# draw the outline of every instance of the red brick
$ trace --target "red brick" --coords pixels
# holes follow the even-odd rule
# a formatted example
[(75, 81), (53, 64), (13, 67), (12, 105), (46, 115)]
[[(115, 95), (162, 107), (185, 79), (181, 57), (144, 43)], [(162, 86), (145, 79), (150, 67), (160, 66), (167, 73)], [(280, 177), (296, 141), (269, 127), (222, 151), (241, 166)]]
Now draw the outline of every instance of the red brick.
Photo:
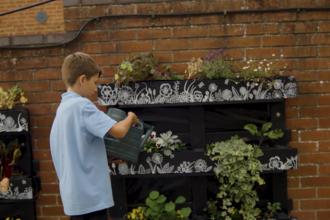
[(151, 18), (123, 18), (118, 20), (118, 28), (126, 28), (143, 27), (148, 27), (152, 26), (152, 22)]
[(64, 48), (62, 47), (54, 47), (50, 48), (36, 49), (31, 51), (32, 56), (38, 56), (38, 57), (42, 56), (46, 56), (63, 55), (64, 53)]
[(84, 44), (83, 47), (83, 52), (88, 54), (92, 54), (99, 53), (99, 44), (97, 43), (92, 43), (90, 44)]
[(247, 23), (260, 22), (261, 18), (261, 14), (259, 13), (229, 13), (227, 16), (226, 23), (230, 23), (228, 24), (235, 23)]
[(192, 39), (191, 42), (191, 49), (208, 49), (215, 48), (213, 49), (223, 48), (225, 45), (225, 41), (224, 39), (216, 38), (214, 39)]
[(283, 7), (281, 8), (301, 7), (312, 7), (316, 6), (315, 1), (316, 0), (282, 0), (281, 6)]
[(262, 21), (267, 22), (273, 22), (290, 21), (295, 21), (296, 19), (296, 13), (294, 12), (288, 12), (282, 11), (280, 12), (273, 12), (263, 13), (262, 16)]
[(330, 95), (319, 95), (318, 98), (318, 104), (321, 105), (330, 105)]
[(104, 53), (113, 53), (117, 52), (117, 44), (113, 43), (102, 43), (101, 46), (101, 52)]
[(95, 42), (104, 41), (108, 41), (109, 38), (108, 31), (94, 31), (90, 32), (82, 32), (82, 34), (78, 36), (77, 40), (75, 41), (80, 42)]
[(298, 84), (299, 89), (299, 93), (303, 94), (314, 93), (325, 93), (330, 92), (330, 90), (329, 83), (302, 83)]
[(287, 118), (294, 118), (298, 117), (298, 109), (296, 108), (286, 108), (285, 110), (285, 114)]
[(319, 26), (318, 31), (320, 33), (326, 32), (330, 32), (330, 27), (329, 29), (330, 22), (319, 22)]
[(317, 211), (317, 220), (328, 220), (330, 215), (330, 211), (328, 210), (323, 210), (321, 211)]
[(330, 136), (330, 131), (324, 130), (318, 130), (314, 131), (302, 131), (300, 135), (302, 141), (313, 141), (328, 140), (329, 134)]
[[(14, 65), (12, 61), (8, 60), (0, 60), (0, 70), (10, 70), (14, 69)], [(21, 69), (23, 69), (22, 67)]]
[(252, 1), (246, 1), (245, 4), (246, 9), (260, 9), (279, 8), (279, 0), (254, 0)]
[(236, 37), (234, 38), (227, 38), (227, 47), (230, 48), (234, 48), (243, 47), (241, 48), (250, 47), (259, 47), (261, 43), (260, 37)]
[[(330, 194), (330, 188), (317, 188), (317, 197), (320, 198), (328, 198)], [(330, 173), (329, 171), (328, 174)]]
[(298, 153), (311, 152), (315, 152), (316, 150), (316, 143), (310, 143), (312, 142), (305, 143), (301, 142), (297, 143), (291, 142), (293, 143), (289, 143), (288, 146), (290, 146), (294, 148), (297, 148), (298, 149)]
[(322, 128), (329, 128), (330, 126), (330, 118), (320, 118), (319, 121), (319, 127)]
[(55, 195), (43, 195), (41, 194), (36, 201), (36, 205), (38, 206), (43, 205), (55, 205), (57, 202), (57, 196)]
[(189, 40), (158, 40), (160, 41), (155, 41), (155, 48), (157, 51), (164, 50), (182, 50), (189, 49)]
[(191, 60), (191, 58), (196, 57), (194, 58), (201, 57), (205, 56), (206, 52), (207, 51), (181, 51), (179, 52), (173, 52), (173, 62), (186, 62)]
[(123, 15), (132, 14), (136, 14), (136, 9), (135, 11), (136, 5), (110, 5), (112, 6), (108, 7), (108, 14), (111, 15)]
[(123, 42), (119, 43), (119, 52), (139, 52), (152, 51), (152, 41), (141, 41), (139, 42)]
[(65, 91), (66, 89), (66, 87), (63, 81), (62, 80), (58, 80), (56, 81), (52, 81), (51, 84), (51, 90), (54, 91)]
[(279, 24), (253, 24), (251, 25), (247, 25), (246, 28), (246, 34), (249, 35), (256, 35), (273, 34), (278, 34), (279, 32)]
[(327, 47), (318, 47), (319, 53), (319, 55), (318, 53), (319, 57), (330, 57), (330, 47), (326, 46)]
[(170, 65), (172, 69), (172, 70), (176, 72), (178, 74), (183, 74), (187, 68), (187, 64), (172, 64)]
[[(329, 175), (330, 173), (330, 165), (319, 165), (319, 174), (322, 175)], [(328, 193), (327, 198), (329, 195)]]
[(46, 115), (51, 114), (51, 109), (49, 105), (25, 105), (24, 108), (28, 109), (31, 116), (32, 115)]
[(84, 7), (86, 8), (64, 8), (64, 17), (65, 19), (80, 18), (85, 18), (89, 17), (89, 13), (90, 11), (88, 7)]
[(298, 199), (315, 198), (316, 196), (316, 189), (288, 189), (288, 198), (297, 199)]
[(101, 22), (99, 22), (99, 29), (104, 30), (108, 30), (106, 31), (110, 30), (117, 29), (117, 19), (115, 18), (103, 18)]
[(53, 122), (55, 116), (42, 116), (40, 117), (36, 117), (36, 124), (38, 127), (51, 126)]
[(210, 1), (209, 4), (209, 10), (211, 11), (215, 11), (232, 10), (241, 10), (243, 6), (243, 2), (240, 0), (223, 0), (221, 1)]
[[(329, 35), (319, 34), (316, 35), (314, 34), (310, 35), (298, 35), (296, 36), (297, 44), (300, 45), (319, 45), (330, 44), (330, 38), (327, 36)], [(293, 44), (295, 44), (294, 42)]]
[(262, 37), (262, 46), (288, 46), (295, 45), (295, 41), (296, 41), (294, 36), (264, 36), (266, 37)]
[(293, 58), (298, 57), (296, 58), (305, 57), (316, 57), (316, 47), (287, 47), (282, 49), (283, 58)]
[(207, 9), (207, 2), (188, 1), (186, 2), (173, 2), (172, 5), (172, 12), (175, 13), (180, 13), (193, 12), (197, 12), (206, 11)]
[(318, 0), (317, 3), (318, 6), (330, 6), (330, 2), (327, 0)]
[(99, 65), (109, 65), (109, 55), (91, 55), (92, 58), (95, 62), (96, 63)]
[[(308, 165), (306, 166), (299, 166), (298, 169), (293, 170), (289, 170), (287, 171), (289, 176), (304, 176), (317, 175), (317, 166), (315, 165)], [(297, 197), (292, 197), (295, 198), (299, 198)], [(315, 195), (314, 196), (315, 198)]]
[(299, 187), (299, 178), (295, 177), (294, 178), (290, 177), (288, 177), (287, 182), (288, 189), (289, 188), (295, 188)]
[(51, 128), (49, 127), (34, 127), (36, 128), (32, 128), (33, 134), (32, 132), (32, 137), (35, 138), (45, 138), (49, 137)]
[(107, 15), (107, 6), (94, 6), (90, 8), (90, 16), (93, 17), (102, 16)]
[(171, 52), (157, 52), (159, 53), (155, 53), (156, 57), (157, 57), (158, 63), (168, 63), (172, 62), (172, 59)]
[[(330, 153), (321, 152), (323, 153), (309, 154), (300, 154), (299, 163), (311, 163), (316, 164), (325, 163), (329, 162), (330, 157)], [(302, 138), (305, 137), (306, 134), (302, 134), (301, 136)]]
[(315, 219), (315, 211), (292, 211), (288, 213), (290, 216), (294, 216), (298, 219), (301, 220), (310, 220)]
[(320, 200), (303, 200), (300, 202), (300, 206), (302, 210), (310, 210), (325, 209), (329, 209), (330, 207), (330, 199), (324, 199)]
[(322, 80), (329, 81), (330, 79), (330, 71), (318, 71), (319, 73), (319, 77), (318, 77), (320, 81), (324, 81)]
[(74, 43), (72, 43), (68, 45), (65, 48), (65, 54), (67, 55), (72, 54), (76, 52), (81, 52), (82, 50), (82, 45), (80, 44)]
[(326, 59), (316, 59), (300, 60), (299, 63), (299, 68), (302, 69), (328, 69), (330, 64), (330, 57), (329, 59), (325, 58)]
[(117, 72), (117, 67), (113, 66), (104, 66), (103, 69), (103, 73), (102, 77), (114, 77)]
[(110, 40), (113, 41), (131, 40), (135, 40), (136, 38), (135, 34), (135, 30), (121, 30), (117, 31), (111, 31), (110, 34)]
[(44, 80), (57, 79), (61, 79), (62, 77), (61, 73), (61, 69), (46, 69), (44, 70), (40, 70), (34, 71), (33, 76), (34, 80)]
[(55, 171), (54, 165), (52, 161), (39, 161), (40, 171)]
[(41, 183), (41, 191), (42, 193), (53, 194), (59, 194), (59, 185), (57, 184)]
[(41, 81), (37, 82), (30, 82), (18, 83), (18, 86), (21, 87), (24, 92), (31, 92), (40, 91), (45, 92), (50, 90), (49, 82)]
[(220, 15), (197, 15), (193, 16), (193, 14), (190, 18), (190, 23), (193, 25), (198, 24), (196, 25), (209, 24), (219, 24), (224, 23), (224, 16)]
[(330, 176), (323, 176), (321, 177), (305, 177), (301, 178), (301, 186), (304, 187), (314, 187), (319, 186), (317, 187), (324, 186), (330, 186)]
[(314, 10), (305, 10), (307, 11), (302, 11), (298, 14), (299, 20), (305, 20), (309, 21), (318, 20), (329, 20), (330, 16), (328, 12), (326, 11)]
[(79, 20), (65, 20), (64, 23), (64, 30), (67, 31), (78, 31), (80, 29), (80, 25)]
[[(51, 154), (49, 150), (34, 150), (33, 153), (33, 158), (36, 160), (51, 160), (52, 158), (51, 159)], [(42, 182), (44, 183), (43, 180)]]
[(15, 83), (1, 83), (0, 81), (0, 86), (3, 90), (7, 90), (11, 88), (17, 84)]
[(51, 104), (52, 113), (55, 114), (56, 114), (57, 109), (59, 106), (59, 104)]
[(42, 207), (43, 215), (48, 216), (64, 216), (65, 214), (64, 215), (63, 207), (61, 206), (48, 206), (50, 207), (44, 206), (46, 207)]
[(286, 106), (301, 106), (316, 105), (317, 100), (315, 95), (313, 96), (299, 95), (298, 97), (294, 98), (286, 99), (285, 102)]
[[(158, 14), (166, 14), (171, 12), (171, 7), (170, 3), (167, 3), (163, 2), (165, 3), (147, 4), (142, 4), (136, 5), (136, 8), (137, 14), (153, 14), (151, 13)], [(173, 6), (173, 11), (174, 9), (174, 4)]]
[(242, 25), (218, 25), (214, 26), (210, 26), (209, 29), (209, 34), (211, 37), (220, 36), (239, 36), (244, 34), (244, 29)]
[(61, 67), (63, 64), (65, 57), (50, 57), (49, 60), (49, 66), (52, 67)]
[(289, 119), (287, 120), (286, 121), (286, 128), (290, 130), (293, 129), (304, 129), (313, 128), (317, 128), (317, 119)]
[(48, 137), (47, 139), (37, 139), (36, 143), (37, 147), (37, 149), (50, 149), (50, 145)]
[(294, 34), (301, 33), (313, 33), (317, 31), (317, 24), (312, 22), (300, 22), (298, 23), (289, 23), (283, 24), (282, 29), (282, 33), (287, 34), (296, 33)]
[(167, 28), (158, 28), (154, 29), (141, 29), (137, 31), (138, 40), (139, 39), (158, 39), (167, 38), (171, 38), (171, 29)]
[[(21, 59), (17, 61), (16, 66), (17, 69), (26, 69), (39, 68), (43, 68), (47, 67), (48, 61), (47, 63), (47, 58), (30, 58), (26, 59)], [(9, 69), (11, 68), (6, 68)]]
[(41, 93), (37, 93), (35, 94), (36, 98), (36, 102), (39, 103), (46, 103), (59, 102), (61, 101), (61, 97), (62, 93), (56, 92), (58, 93), (54, 92), (50, 92), (46, 93), (45, 92)]
[(110, 55), (110, 63), (111, 65), (118, 64), (122, 63), (127, 57), (127, 54), (118, 54), (114, 55)]
[[(282, 75), (292, 76), (296, 77), (295, 78), (298, 82), (309, 81), (316, 81), (317, 79), (317, 72), (315, 71), (305, 71), (300, 70), (296, 71), (284, 72), (284, 74)], [(287, 100), (289, 100), (288, 98)]]
[(206, 37), (207, 35), (207, 27), (183, 27), (181, 28), (174, 28), (173, 31), (173, 37), (176, 38), (196, 37)]
[[(264, 48), (260, 49), (246, 49), (246, 58), (249, 59), (255, 60), (256, 59), (276, 59), (280, 58), (280, 49), (278, 48)], [(276, 56), (273, 56), (274, 55)]]
[(11, 72), (0, 72), (0, 77), (1, 81), (27, 81), (32, 80), (32, 72), (30, 71), (15, 71)]
[[(170, 17), (156, 17), (154, 20), (154, 26), (171, 26), (188, 25), (189, 23), (189, 19), (187, 15), (187, 17), (183, 16), (172, 16)], [(144, 17), (143, 19), (145, 19)], [(150, 24), (149, 26), (151, 26)]]
[(13, 51), (11, 50), (0, 50), (0, 58), (7, 58), (12, 57), (12, 55)]

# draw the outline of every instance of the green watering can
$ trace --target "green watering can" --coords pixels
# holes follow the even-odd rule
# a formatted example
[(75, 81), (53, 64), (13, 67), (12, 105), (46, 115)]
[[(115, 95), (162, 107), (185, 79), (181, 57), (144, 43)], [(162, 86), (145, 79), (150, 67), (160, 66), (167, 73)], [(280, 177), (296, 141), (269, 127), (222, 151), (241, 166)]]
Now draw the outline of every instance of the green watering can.
[[(125, 137), (121, 139), (117, 139), (108, 134), (105, 135), (104, 140), (105, 145), (108, 158), (111, 157), (136, 164), (138, 160), (138, 156), (149, 137), (154, 128), (153, 126), (144, 123), (143, 121), (139, 120), (138, 124), (130, 128)], [(113, 108), (108, 110), (107, 115), (116, 121), (120, 121), (124, 120), (127, 116), (125, 112), (119, 109)], [(144, 131), (146, 128), (148, 132), (144, 133)], [(145, 136), (142, 138), (143, 134)]]

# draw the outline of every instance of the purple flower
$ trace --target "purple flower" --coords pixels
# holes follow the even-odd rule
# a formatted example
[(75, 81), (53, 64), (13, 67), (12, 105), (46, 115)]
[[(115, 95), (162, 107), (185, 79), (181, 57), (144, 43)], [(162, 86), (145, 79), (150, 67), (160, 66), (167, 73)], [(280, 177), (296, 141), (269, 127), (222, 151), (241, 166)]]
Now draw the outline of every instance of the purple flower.
[(227, 54), (224, 54), (223, 57), (225, 58)]
[(158, 74), (159, 78), (161, 75), (159, 72)]
[(169, 75), (166, 73), (163, 75), (166, 77)]
[(156, 70), (159, 68), (155, 67)]
[(219, 51), (221, 55), (223, 53), (223, 49), (221, 49)]

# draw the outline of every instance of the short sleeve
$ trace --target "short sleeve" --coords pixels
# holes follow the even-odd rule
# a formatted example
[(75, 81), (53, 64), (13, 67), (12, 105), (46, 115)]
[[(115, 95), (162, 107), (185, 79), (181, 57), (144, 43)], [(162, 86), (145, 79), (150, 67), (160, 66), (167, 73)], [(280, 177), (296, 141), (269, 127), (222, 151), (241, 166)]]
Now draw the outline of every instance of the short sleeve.
[(97, 108), (93, 103), (89, 102), (84, 106), (83, 111), (83, 118), (84, 124), (87, 130), (94, 135), (98, 137), (103, 138), (108, 131), (118, 122), (112, 119), (107, 115), (103, 112), (98, 109)]

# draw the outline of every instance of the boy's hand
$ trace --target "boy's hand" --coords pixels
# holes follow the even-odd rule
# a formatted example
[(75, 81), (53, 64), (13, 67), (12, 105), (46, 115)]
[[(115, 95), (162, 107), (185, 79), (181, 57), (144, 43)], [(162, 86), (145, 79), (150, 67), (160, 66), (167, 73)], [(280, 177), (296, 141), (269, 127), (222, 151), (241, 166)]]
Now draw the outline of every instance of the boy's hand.
[(136, 115), (132, 112), (128, 112), (128, 116), (131, 117), (132, 117), (132, 125), (136, 125), (138, 123), (138, 119)]

